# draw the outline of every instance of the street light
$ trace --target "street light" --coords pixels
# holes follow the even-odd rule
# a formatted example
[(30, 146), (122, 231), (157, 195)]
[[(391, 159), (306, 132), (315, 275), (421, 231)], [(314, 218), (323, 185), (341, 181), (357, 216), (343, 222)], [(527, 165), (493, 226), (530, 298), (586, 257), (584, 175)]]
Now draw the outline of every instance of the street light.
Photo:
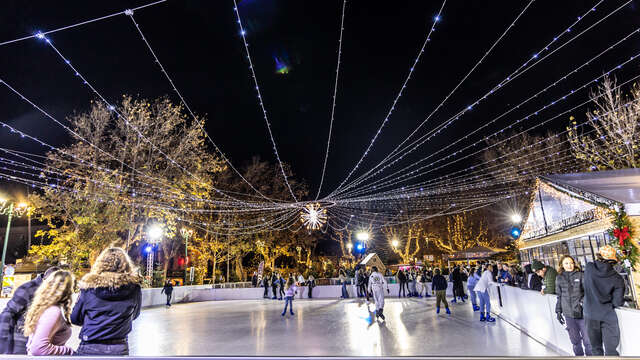
[(356, 238), (361, 241), (365, 241), (365, 242), (369, 240), (370, 236), (369, 232), (361, 231), (356, 234)]
[(511, 215), (511, 219), (512, 223), (516, 224), (517, 223), (521, 223), (522, 219), (521, 215), (517, 213), (515, 213)]
[(28, 211), (28, 204), (22, 202), (16, 205), (12, 202), (10, 202), (6, 199), (0, 197), (0, 214), (6, 215), (8, 216), (7, 225), (5, 232), (5, 235), (1, 260), (0, 271), (0, 295), (2, 291), (2, 286), (4, 278), (4, 271), (7, 248), (8, 240), (10, 232), (10, 228), (12, 219), (14, 215), (21, 216)]
[(159, 225), (155, 224), (150, 227), (147, 231), (147, 235), (148, 241), (153, 245), (145, 247), (145, 251), (148, 253), (147, 258), (147, 277), (150, 285), (152, 284), (153, 276), (153, 269), (154, 253), (153, 249), (154, 245), (159, 242), (163, 234), (163, 228)]
[(392, 245), (395, 249), (399, 244), (399, 243), (397, 239), (395, 239), (392, 241)]

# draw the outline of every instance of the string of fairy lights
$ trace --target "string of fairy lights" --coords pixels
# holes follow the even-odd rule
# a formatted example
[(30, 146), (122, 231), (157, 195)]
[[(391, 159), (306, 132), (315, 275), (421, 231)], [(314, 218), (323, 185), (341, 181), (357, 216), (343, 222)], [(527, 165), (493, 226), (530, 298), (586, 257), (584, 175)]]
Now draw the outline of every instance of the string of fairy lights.
[[(427, 117), (409, 136), (378, 164), (342, 190), (343, 191), (360, 184), (369, 178), (378, 175), (391, 166), (395, 164), (430, 140), (474, 108), (478, 104), (492, 95), (496, 93), (506, 85), (534, 66), (543, 61), (549, 56), (596, 26), (604, 20), (629, 4), (628, 2), (612, 11), (605, 17), (578, 34), (559, 47), (530, 66), (527, 67), (531, 61), (536, 59), (543, 53), (548, 50), (550, 45), (558, 41), (563, 35), (571, 32), (571, 28), (586, 17), (587, 14), (594, 12), (596, 8), (602, 1), (601, 1), (591, 9), (559, 34), (553, 37), (553, 40), (537, 52), (535, 57), (529, 58), (518, 68), (490, 90), (470, 105), (451, 117), (442, 124), (429, 131), (429, 132), (405, 147), (403, 150), (399, 150), (403, 144), (416, 134), (421, 127), (427, 122), (434, 112)], [(586, 66), (602, 55), (630, 37), (635, 33), (635, 29), (632, 33), (593, 58), (583, 65)], [(580, 68), (576, 68), (540, 92), (545, 92), (550, 88), (555, 86), (569, 76), (576, 73)], [(525, 103), (541, 94), (536, 94), (502, 115), (503, 117), (514, 110), (519, 108)], [(402, 153), (395, 160), (372, 174), (373, 171), (389, 161), (397, 154)], [(340, 187), (331, 194), (334, 195), (340, 192)], [(499, 119), (498, 117), (492, 122), (487, 124), (487, 126)]]
[[(187, 226), (218, 236), (235, 236), (257, 234), (267, 231), (339, 231), (358, 228), (377, 229), (480, 209), (511, 199), (528, 195), (531, 189), (520, 181), (544, 174), (547, 162), (554, 161), (554, 171), (569, 172), (580, 171), (569, 148), (561, 148), (568, 140), (547, 141), (565, 135), (570, 129), (541, 139), (530, 145), (485, 161), (472, 161), (482, 153), (525, 134), (531, 133), (596, 100), (589, 97), (568, 109), (552, 114), (548, 113), (573, 99), (578, 99), (608, 76), (636, 61), (640, 54), (635, 54), (584, 83), (571, 89), (524, 116), (509, 121), (507, 126), (487, 134), (487, 130), (513, 113), (572, 80), (575, 74), (583, 72), (640, 33), (640, 26), (604, 48), (599, 53), (488, 121), (483, 121), (443, 146), (404, 167), (386, 173), (470, 112), (479, 104), (501, 91), (509, 84), (631, 4), (632, 0), (626, 1), (603, 15), (597, 11), (605, 0), (599, 0), (545, 45), (530, 56), (506, 77), (460, 110), (429, 129), (424, 128), (468, 79), (486, 60), (536, 0), (528, 1), (515, 18), (458, 82), (415, 128), (378, 162), (355, 177), (389, 122), (425, 53), (443, 13), (447, 0), (443, 1), (430, 22), (429, 30), (385, 116), (353, 167), (335, 189), (325, 197), (321, 196), (327, 170), (339, 92), (347, 2), (342, 1), (335, 73), (332, 92), (328, 134), (317, 192), (314, 201), (299, 200), (279, 150), (257, 75), (237, 0), (232, 0), (233, 11), (260, 109), (279, 170), (292, 201), (277, 198), (253, 185), (233, 164), (204, 128), (204, 120), (195, 113), (162, 63), (134, 15), (136, 11), (167, 2), (162, 0), (81, 22), (3, 42), (0, 47), (32, 39), (45, 43), (116, 119), (123, 121), (139, 140), (145, 143), (169, 165), (212, 190), (213, 196), (194, 195), (178, 187), (169, 179), (143, 171), (99, 146), (53, 116), (15, 86), (0, 78), (0, 84), (80, 142), (109, 159), (107, 164), (84, 159), (0, 120), (1, 128), (23, 139), (37, 143), (49, 156), (0, 147), (0, 179), (23, 184), (40, 190), (64, 193), (83, 201), (91, 200), (107, 204), (117, 204), (127, 197), (133, 207), (172, 212), (177, 220)], [(249, 193), (218, 188), (215, 179), (205, 179), (179, 162), (150, 139), (114, 103), (109, 101), (51, 40), (50, 34), (117, 17), (126, 15), (193, 123), (197, 125), (224, 164), (251, 189)], [(90, 195), (80, 192), (74, 185), (79, 183), (91, 184), (102, 190)], [(504, 133), (527, 121), (533, 125), (505, 137)], [(638, 79), (639, 74), (616, 85), (616, 89), (629, 85)], [(592, 19), (592, 23), (576, 34), (577, 25)], [(573, 130), (589, 126), (586, 121), (572, 125)], [(105, 174), (105, 179), (91, 177), (96, 171)], [(474, 162), (469, 166), (456, 165), (465, 160)], [(530, 160), (534, 148), (538, 158)], [(586, 129), (585, 136), (595, 131)], [(114, 164), (127, 171), (118, 171)]]

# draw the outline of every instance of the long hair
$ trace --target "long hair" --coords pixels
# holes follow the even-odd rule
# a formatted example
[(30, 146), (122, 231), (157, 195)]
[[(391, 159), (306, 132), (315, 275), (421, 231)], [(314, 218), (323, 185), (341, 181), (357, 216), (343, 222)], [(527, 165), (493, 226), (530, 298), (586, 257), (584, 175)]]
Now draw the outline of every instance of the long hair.
[(558, 274), (563, 274), (561, 273), (565, 272), (564, 268), (562, 265), (563, 261), (568, 258), (571, 259), (574, 265), (574, 271), (581, 271), (579, 263), (577, 263), (573, 257), (569, 255), (564, 255), (560, 261), (560, 265), (558, 270)]
[(294, 279), (291, 277), (289, 277), (286, 283), (286, 289), (289, 289), (294, 283)]
[(25, 337), (34, 334), (39, 320), (44, 311), (52, 306), (60, 306), (64, 320), (70, 324), (70, 319), (73, 291), (75, 284), (75, 279), (71, 272), (63, 270), (58, 270), (46, 278), (37, 290), (26, 314), (23, 332)]

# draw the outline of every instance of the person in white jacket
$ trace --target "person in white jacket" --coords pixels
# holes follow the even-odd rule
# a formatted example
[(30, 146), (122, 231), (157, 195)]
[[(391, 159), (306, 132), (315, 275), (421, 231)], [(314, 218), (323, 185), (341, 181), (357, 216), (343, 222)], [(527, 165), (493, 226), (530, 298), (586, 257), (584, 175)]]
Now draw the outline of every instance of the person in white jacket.
[(378, 269), (375, 265), (372, 269), (372, 272), (369, 278), (368, 287), (368, 291), (372, 293), (374, 300), (376, 308), (376, 318), (380, 317), (384, 322), (385, 318), (383, 314), (384, 302), (384, 288), (387, 284), (382, 274), (378, 270)]
[(491, 317), (490, 312), (491, 308), (490, 299), (489, 295), (488, 290), (490, 286), (496, 284), (493, 280), (493, 265), (489, 264), (486, 269), (482, 274), (480, 279), (476, 284), (474, 290), (478, 296), (480, 305), (480, 321), (495, 322), (495, 318)]

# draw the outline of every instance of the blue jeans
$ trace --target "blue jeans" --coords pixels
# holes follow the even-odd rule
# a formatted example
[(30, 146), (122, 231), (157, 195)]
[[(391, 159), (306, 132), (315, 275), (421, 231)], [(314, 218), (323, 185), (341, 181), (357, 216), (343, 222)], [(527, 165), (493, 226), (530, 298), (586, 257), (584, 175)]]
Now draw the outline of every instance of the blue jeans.
[(290, 304), (290, 313), (293, 314), (293, 296), (286, 296), (285, 299), (285, 306), (283, 312), (283, 314), (285, 314)]
[(128, 343), (127, 342), (119, 344), (105, 344), (85, 343), (81, 343), (78, 348), (74, 355), (79, 356), (96, 356), (100, 355), (105, 356), (124, 356), (129, 355)]
[(348, 282), (344, 281), (342, 283), (342, 298), (349, 298), (349, 295), (347, 289), (347, 283)]
[(476, 306), (477, 304), (476, 296), (476, 292), (470, 288), (468, 288), (469, 293), (469, 297), (471, 301), (473, 306)]
[(476, 292), (479, 298), (480, 308), (480, 313), (485, 312), (487, 316), (490, 315), (491, 305), (488, 290), (483, 291), (485, 292)]

